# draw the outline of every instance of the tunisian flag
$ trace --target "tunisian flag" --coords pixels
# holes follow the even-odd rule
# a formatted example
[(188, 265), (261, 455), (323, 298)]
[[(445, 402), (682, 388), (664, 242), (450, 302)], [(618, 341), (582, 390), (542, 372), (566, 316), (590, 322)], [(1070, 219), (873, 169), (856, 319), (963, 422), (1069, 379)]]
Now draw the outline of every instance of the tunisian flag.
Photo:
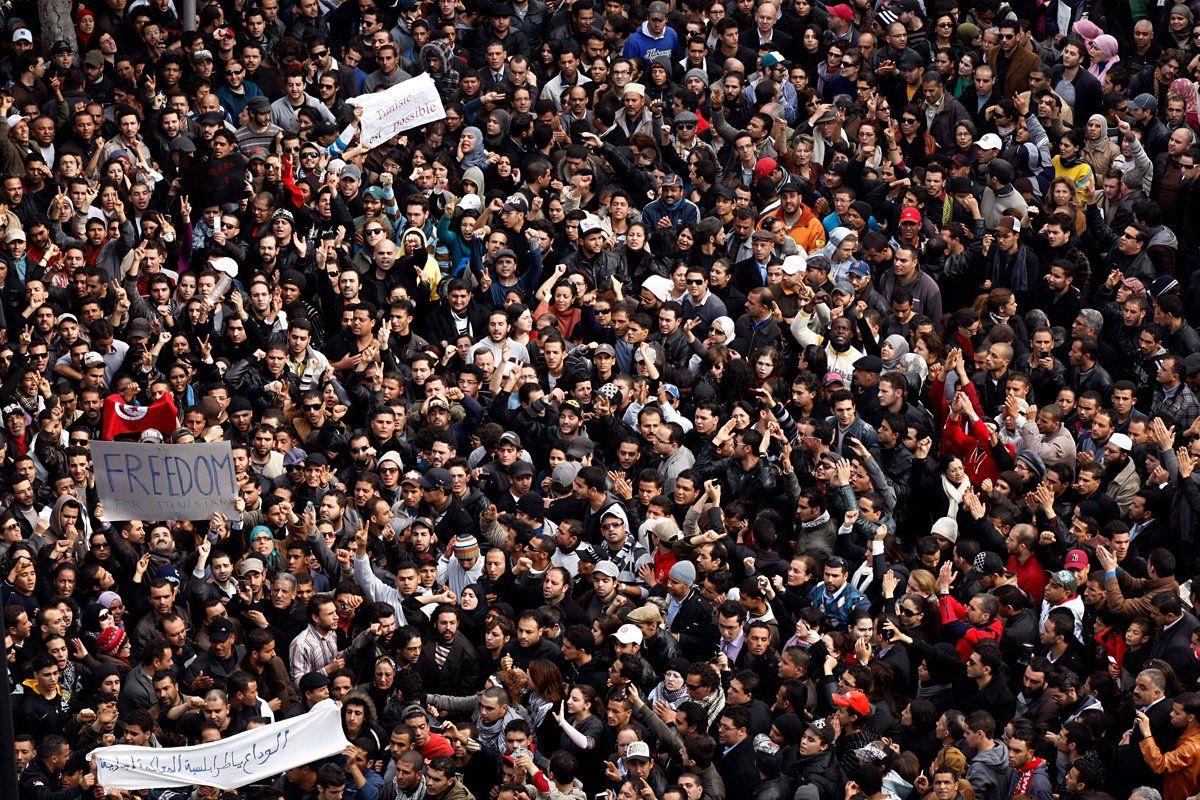
[(129, 405), (123, 402), (121, 396), (117, 394), (109, 395), (105, 400), (102, 427), (102, 439), (113, 440), (116, 436), (141, 433), (149, 429), (156, 429), (163, 433), (164, 437), (170, 436), (178, 427), (177, 416), (178, 412), (172, 396), (168, 391), (158, 401), (147, 407)]

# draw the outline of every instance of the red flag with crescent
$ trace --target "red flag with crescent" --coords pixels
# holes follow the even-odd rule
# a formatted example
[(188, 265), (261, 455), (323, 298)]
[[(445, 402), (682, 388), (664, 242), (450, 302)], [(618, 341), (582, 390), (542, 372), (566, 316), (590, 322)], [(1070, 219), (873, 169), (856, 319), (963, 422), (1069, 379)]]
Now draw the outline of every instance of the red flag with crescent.
[(178, 426), (177, 416), (178, 412), (171, 393), (166, 393), (157, 401), (149, 406), (136, 406), (125, 403), (119, 394), (113, 394), (105, 398), (102, 429), (102, 439), (111, 440), (118, 436), (141, 433), (149, 429), (157, 429), (166, 437), (171, 436)]

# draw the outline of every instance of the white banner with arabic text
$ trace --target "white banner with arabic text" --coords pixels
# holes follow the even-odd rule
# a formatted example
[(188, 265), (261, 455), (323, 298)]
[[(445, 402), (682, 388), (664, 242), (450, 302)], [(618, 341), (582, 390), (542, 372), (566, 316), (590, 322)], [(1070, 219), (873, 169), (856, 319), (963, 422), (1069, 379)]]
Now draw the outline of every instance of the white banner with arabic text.
[(105, 789), (151, 789), (201, 785), (231, 790), (264, 780), (294, 767), (320, 760), (341, 752), (349, 744), (342, 732), (340, 710), (333, 700), (327, 699), (319, 703), (308, 713), (240, 733), (221, 741), (186, 747), (164, 748), (118, 745), (96, 749), (88, 757), (96, 766), (97, 782)]

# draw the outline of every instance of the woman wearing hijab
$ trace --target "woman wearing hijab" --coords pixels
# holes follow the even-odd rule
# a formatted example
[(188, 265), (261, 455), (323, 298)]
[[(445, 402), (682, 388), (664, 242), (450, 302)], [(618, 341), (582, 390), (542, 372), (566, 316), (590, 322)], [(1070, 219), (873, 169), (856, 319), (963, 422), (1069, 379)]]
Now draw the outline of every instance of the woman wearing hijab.
[(648, 693), (646, 703), (653, 708), (660, 699), (674, 710), (689, 699), (685, 680), (688, 670), (688, 664), (686, 659), (677, 659), (668, 660), (663, 673), (663, 680)]
[(507, 140), (511, 116), (508, 112), (501, 109), (495, 109), (489, 114), (486, 124), (486, 132), (484, 137), (484, 144), (488, 150), (497, 151)]
[[(1108, 34), (1101, 34), (1086, 44), (1091, 61), (1089, 72), (1101, 81), (1107, 71), (1120, 62), (1119, 45), (1115, 37)], [(1190, 22), (1187, 31), (1190, 37)]]
[(484, 135), (478, 127), (468, 126), (463, 131), (459, 141), (458, 154), (461, 167), (464, 171), (471, 168), (486, 170), (488, 154), (484, 145)]
[(900, 368), (901, 359), (909, 353), (910, 348), (908, 342), (904, 336), (897, 334), (887, 336), (881, 347), (880, 357), (883, 362), (884, 371), (894, 371)]
[(1191, 34), (1195, 19), (1193, 12), (1188, 5), (1180, 3), (1172, 6), (1168, 16), (1168, 22), (1164, 29), (1159, 32), (1158, 40), (1164, 49), (1178, 49), (1186, 52), (1190, 51)]
[(1104, 116), (1100, 114), (1093, 114), (1088, 120), (1084, 133), (1084, 145), (1081, 159), (1091, 166), (1094, 175), (1104, 175), (1120, 153), (1119, 147), (1110, 140), (1108, 133), (1108, 125)]
[(459, 599), (459, 623), (460, 631), (471, 641), (482, 641), (489, 606), (484, 588), (477, 583), (471, 583), (464, 587)]

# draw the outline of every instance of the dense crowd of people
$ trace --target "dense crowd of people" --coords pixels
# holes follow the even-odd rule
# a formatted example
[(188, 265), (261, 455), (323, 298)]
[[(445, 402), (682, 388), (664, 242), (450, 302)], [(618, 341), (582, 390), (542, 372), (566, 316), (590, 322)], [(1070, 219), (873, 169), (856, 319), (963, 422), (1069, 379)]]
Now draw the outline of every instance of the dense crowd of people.
[[(1191, 580), (1200, 567), (1200, 95), (1200, 4), (1062, 0), (639, 1), (277, 0), (203, 2), (185, 25), (179, 0), (77, 1), (67, 21), (45, 3), (5, 3), (0, 52), (0, 583), (21, 800), (1188, 800), (1200, 793), (1200, 627)], [(105, 787), (87, 758), (99, 746), (192, 747), (303, 714), (332, 697), (349, 747), (231, 792), (205, 786), (137, 791)], [(91, 445), (103, 438), (169, 445), (228, 441), (237, 484), (236, 511), (199, 519), (122, 520), (104, 510)], [(445, 117), (374, 145), (375, 124), (354, 101), (421, 74), (434, 80)]]

